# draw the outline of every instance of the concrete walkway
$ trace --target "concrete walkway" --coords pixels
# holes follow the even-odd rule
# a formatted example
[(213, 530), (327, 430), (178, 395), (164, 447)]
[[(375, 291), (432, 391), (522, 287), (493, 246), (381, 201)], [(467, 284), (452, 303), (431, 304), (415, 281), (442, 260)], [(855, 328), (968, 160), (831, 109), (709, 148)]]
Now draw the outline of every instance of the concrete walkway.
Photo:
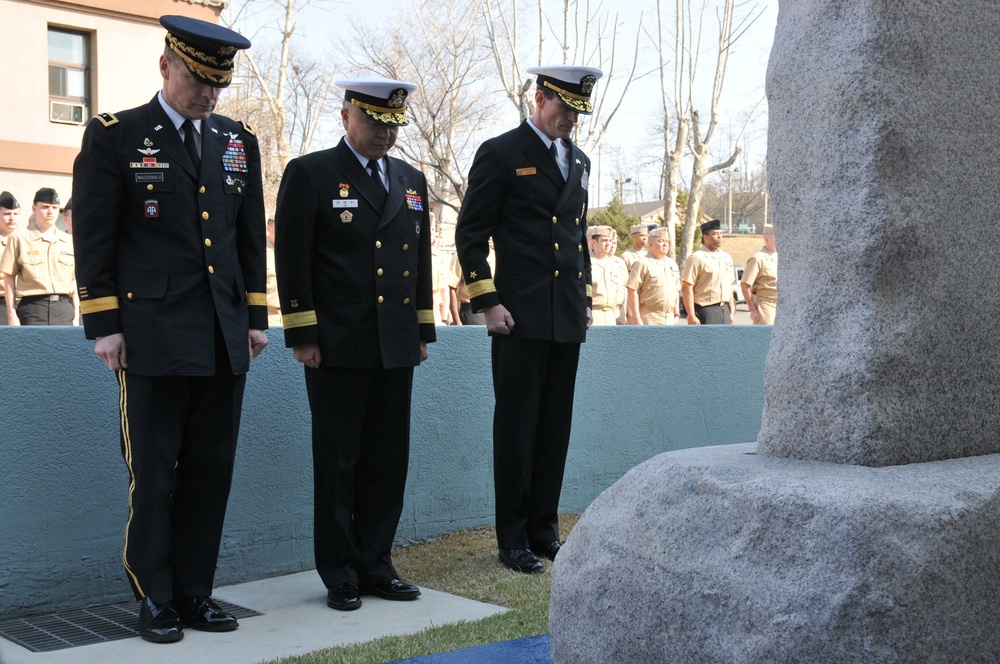
[(214, 597), (260, 612), (265, 615), (242, 619), (239, 629), (232, 633), (212, 634), (187, 629), (183, 640), (174, 644), (153, 644), (133, 638), (45, 653), (31, 652), (0, 637), (0, 664), (112, 664), (120, 662), (142, 662), (146, 664), (220, 664), (255, 664), (281, 657), (303, 654), (324, 648), (365, 641), (384, 636), (417, 632), (428, 627), (465, 620), (472, 621), (503, 612), (508, 609), (422, 588), (422, 597), (412, 602), (392, 602), (364, 595), (362, 608), (352, 612), (333, 611), (326, 606), (323, 584), (314, 570), (301, 573), (215, 589)]

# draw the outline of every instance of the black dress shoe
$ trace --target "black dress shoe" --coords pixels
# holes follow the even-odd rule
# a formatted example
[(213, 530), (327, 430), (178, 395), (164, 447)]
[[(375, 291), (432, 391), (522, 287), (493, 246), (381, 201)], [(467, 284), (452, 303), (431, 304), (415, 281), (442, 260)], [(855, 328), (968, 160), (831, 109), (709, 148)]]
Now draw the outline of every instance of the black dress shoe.
[(533, 543), (531, 546), (531, 551), (552, 561), (554, 561), (561, 548), (561, 542), (556, 540), (544, 543)]
[(225, 612), (209, 596), (195, 596), (176, 599), (174, 603), (178, 614), (183, 625), (199, 631), (214, 632), (225, 632), (232, 631), (238, 628), (238, 621), (233, 615)]
[(373, 584), (366, 584), (361, 588), (364, 594), (374, 595), (384, 599), (398, 601), (407, 601), (416, 599), (421, 593), (418, 587), (396, 578), (383, 583)]
[(499, 558), (500, 562), (510, 569), (518, 572), (532, 574), (542, 573), (544, 570), (544, 566), (536, 555), (529, 549), (499, 549)]
[(141, 601), (138, 623), (138, 629), (140, 637), (147, 641), (157, 643), (169, 643), (178, 641), (183, 638), (182, 624), (176, 611), (169, 601), (157, 606), (148, 596)]
[(330, 608), (343, 611), (348, 611), (358, 609), (361, 605), (360, 592), (357, 583), (341, 583), (328, 590), (327, 604)]

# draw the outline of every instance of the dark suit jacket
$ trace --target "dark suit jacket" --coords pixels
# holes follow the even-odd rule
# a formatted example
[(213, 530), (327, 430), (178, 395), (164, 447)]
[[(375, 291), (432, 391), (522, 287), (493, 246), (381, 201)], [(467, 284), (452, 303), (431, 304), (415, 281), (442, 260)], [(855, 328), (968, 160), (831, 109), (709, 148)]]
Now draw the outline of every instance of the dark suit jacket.
[[(591, 306), (591, 286), (590, 257), (586, 240), (587, 188), (591, 162), (584, 153), (573, 145), (568, 179), (564, 181), (556, 163), (535, 131), (525, 121), (518, 128), (489, 140), (480, 147), (469, 172), (469, 187), (462, 204), (456, 230), (456, 247), (470, 295), (472, 307), (476, 312), (500, 302), (510, 311), (514, 321), (513, 336), (559, 342), (584, 342), (586, 331), (586, 307)], [(491, 235), (495, 244), (496, 272), (492, 275), (487, 259)]]
[(129, 371), (143, 375), (213, 375), (216, 371), (216, 319), (219, 325), (234, 374), (245, 373), (249, 367), (248, 328), (267, 329), (266, 307), (265, 220), (257, 139), (246, 125), (215, 114), (202, 123), (201, 173), (196, 173), (177, 131), (155, 96), (149, 104), (113, 115), (105, 113), (91, 120), (84, 134), (81, 152), (75, 160), (73, 188), (76, 271), (84, 327), (87, 339), (124, 332)]
[(433, 309), (429, 208), (425, 178), (420, 172), (399, 159), (389, 157), (387, 175), (390, 182), (388, 198), (381, 213), (377, 212), (375, 184), (343, 138), (336, 147), (291, 160), (284, 172), (278, 195), (276, 218), (275, 258), (286, 345), (290, 347), (308, 343), (319, 343), (323, 366), (363, 368), (397, 368), (418, 365), (420, 341), (435, 341)]

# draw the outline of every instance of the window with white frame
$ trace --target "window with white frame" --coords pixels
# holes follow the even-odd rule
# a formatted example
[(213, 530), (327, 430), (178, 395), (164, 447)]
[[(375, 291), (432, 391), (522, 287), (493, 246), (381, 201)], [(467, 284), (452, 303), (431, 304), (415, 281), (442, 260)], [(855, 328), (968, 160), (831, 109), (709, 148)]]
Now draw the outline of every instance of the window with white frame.
[(49, 117), (51, 122), (71, 124), (84, 124), (90, 119), (90, 37), (88, 33), (61, 28), (50, 27), (48, 31), (49, 83)]

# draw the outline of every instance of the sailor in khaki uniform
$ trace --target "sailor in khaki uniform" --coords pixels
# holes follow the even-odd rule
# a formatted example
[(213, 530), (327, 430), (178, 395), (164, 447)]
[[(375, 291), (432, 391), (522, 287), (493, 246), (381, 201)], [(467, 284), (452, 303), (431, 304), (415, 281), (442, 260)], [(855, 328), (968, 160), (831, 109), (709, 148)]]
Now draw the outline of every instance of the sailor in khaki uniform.
[(685, 262), (682, 272), (682, 289), (688, 324), (732, 324), (735, 311), (732, 287), (735, 273), (731, 256), (721, 250), (723, 238), (720, 220), (712, 220), (701, 225), (703, 247), (689, 256)]
[(748, 260), (741, 282), (741, 289), (748, 306), (753, 324), (774, 325), (777, 303), (777, 280), (778, 258), (773, 225), (765, 224), (763, 230), (764, 247)]
[(635, 325), (674, 325), (679, 314), (678, 304), (680, 285), (680, 276), (678, 267), (675, 261), (667, 255), (670, 240), (668, 228), (660, 227), (649, 232), (646, 256), (639, 257), (633, 265), (627, 281), (629, 323)]
[(593, 312), (594, 325), (616, 325), (621, 307), (625, 300), (625, 283), (628, 275), (624, 261), (612, 253), (612, 237), (616, 234), (610, 226), (590, 226), (588, 230), (588, 239), (590, 247), (591, 258)]
[[(0, 261), (0, 271), (4, 276), (8, 325), (74, 325), (79, 317), (76, 293), (74, 251), (71, 236), (53, 225), (59, 212), (59, 197), (53, 188), (42, 188), (35, 195), (32, 208), (36, 229), (16, 233), (9, 238)], [(15, 309), (14, 298), (20, 298)]]
[[(18, 216), (20, 205), (11, 193), (5, 190), (0, 195), (0, 256), (1, 258), (9, 238), (18, 230)], [(0, 326), (8, 324), (6, 305), (4, 279), (0, 278), (0, 309), (3, 313), (0, 317)]]
[(633, 265), (638, 258), (647, 254), (648, 232), (646, 225), (641, 224), (631, 226), (630, 230), (633, 244), (630, 248), (626, 250), (621, 254), (621, 258), (625, 261), (627, 268), (630, 272)]

